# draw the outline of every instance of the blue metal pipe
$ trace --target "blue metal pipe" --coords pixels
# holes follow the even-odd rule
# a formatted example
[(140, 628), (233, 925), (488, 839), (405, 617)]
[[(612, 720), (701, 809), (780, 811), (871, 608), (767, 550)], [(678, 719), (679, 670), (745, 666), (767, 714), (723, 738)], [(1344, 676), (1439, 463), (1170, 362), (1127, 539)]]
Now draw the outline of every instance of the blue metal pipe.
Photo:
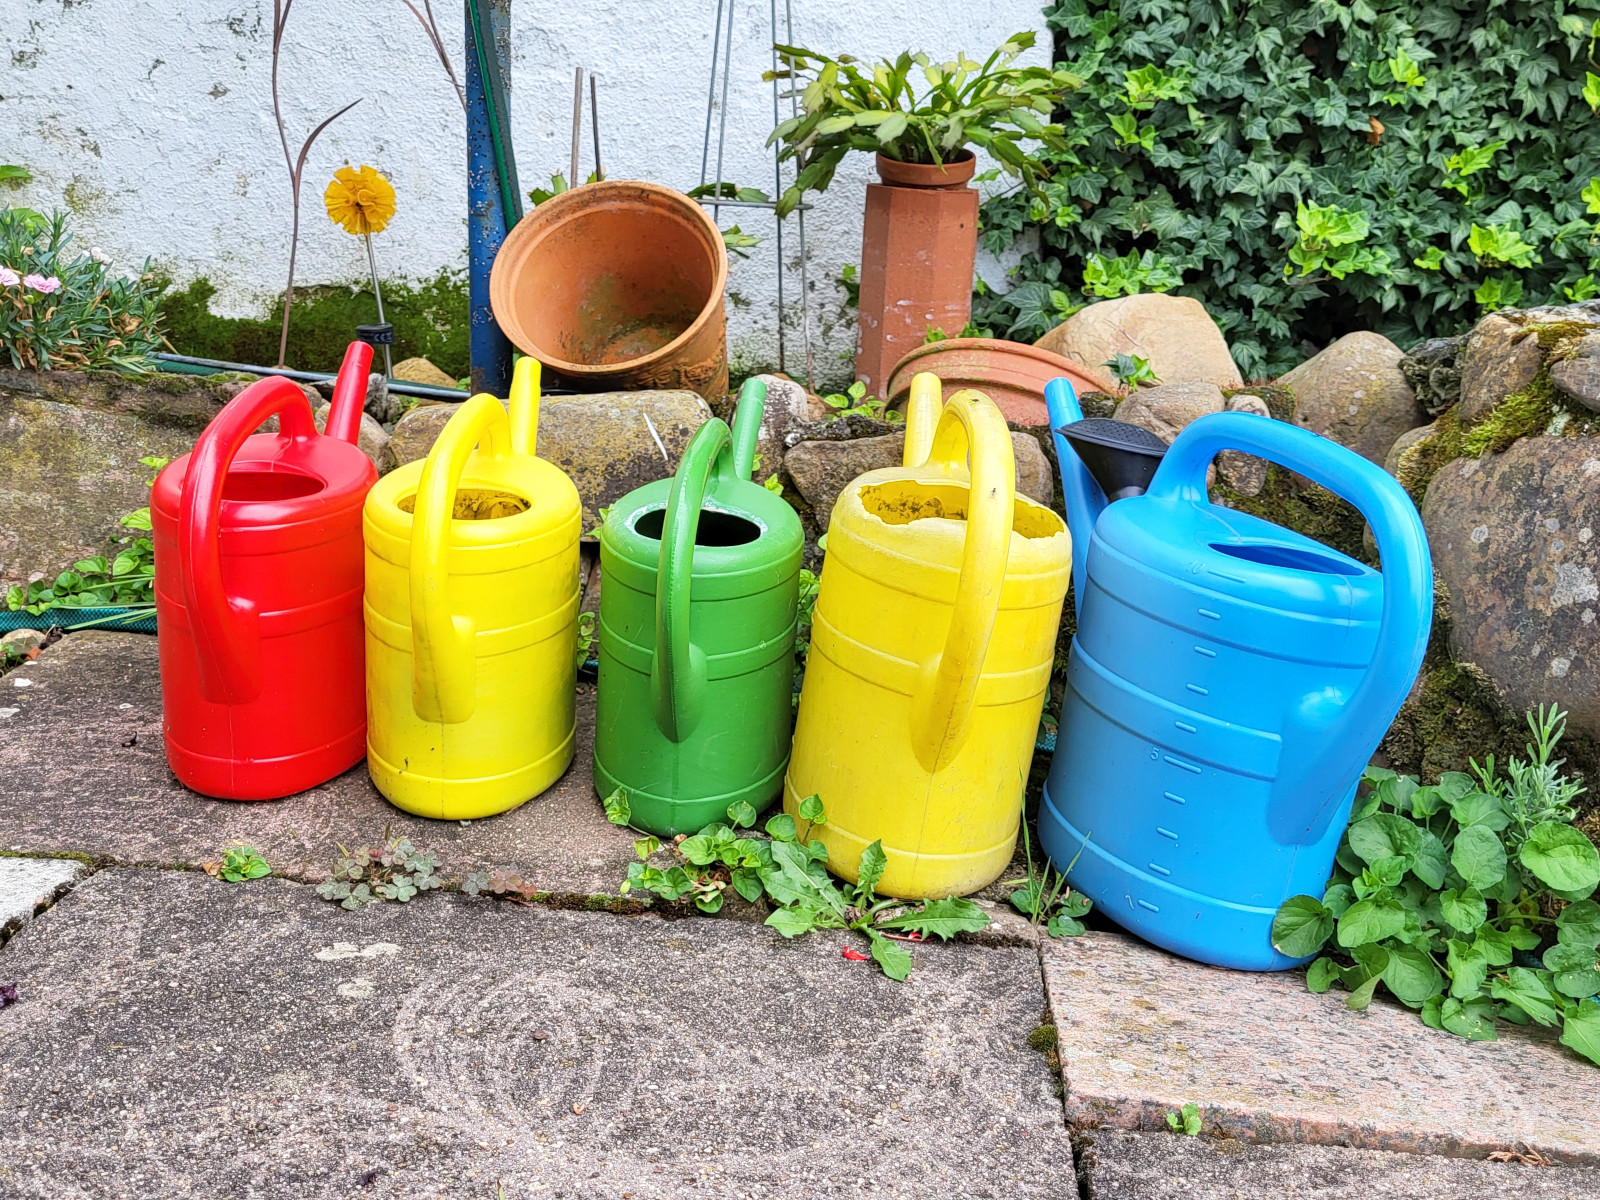
[(510, 126), (506, 115), (491, 110), (491, 84), (479, 66), (479, 8), (485, 9), (491, 34), (482, 49), (503, 64), (502, 47), (509, 38), (509, 0), (470, 0), (464, 6), (466, 25), (466, 67), (469, 233), (469, 342), (471, 390), (501, 396), (509, 395), (513, 348), (493, 317), (489, 295), (490, 272), (509, 225), (501, 171), (496, 152), (496, 116), (502, 131)]

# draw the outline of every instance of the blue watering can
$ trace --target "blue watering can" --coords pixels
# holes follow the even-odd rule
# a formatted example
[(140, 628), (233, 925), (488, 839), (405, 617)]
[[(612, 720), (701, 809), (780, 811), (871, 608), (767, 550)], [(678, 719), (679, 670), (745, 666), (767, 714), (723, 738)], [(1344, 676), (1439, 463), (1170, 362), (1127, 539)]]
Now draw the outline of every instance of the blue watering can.
[[(1151, 942), (1192, 959), (1237, 969), (1274, 970), (1298, 964), (1271, 947), (1270, 924), (1285, 898), (1323, 892), (1362, 771), (1415, 679), (1426, 646), (1432, 615), (1432, 572), (1424, 530), (1411, 499), (1388, 474), (1353, 452), (1292, 425), (1245, 413), (1208, 414), (1189, 425), (1167, 449), (1144, 430), (1108, 420), (1085, 421), (1068, 380), (1058, 378), (1045, 387), (1073, 540), (1077, 627), (1055, 754), (1039, 811), (1040, 840), (1051, 858), (1106, 916)], [(1288, 529), (1208, 502), (1205, 474), (1214, 456), (1223, 449), (1243, 451), (1288, 467), (1352, 502), (1370, 524), (1380, 550), (1382, 573)]]

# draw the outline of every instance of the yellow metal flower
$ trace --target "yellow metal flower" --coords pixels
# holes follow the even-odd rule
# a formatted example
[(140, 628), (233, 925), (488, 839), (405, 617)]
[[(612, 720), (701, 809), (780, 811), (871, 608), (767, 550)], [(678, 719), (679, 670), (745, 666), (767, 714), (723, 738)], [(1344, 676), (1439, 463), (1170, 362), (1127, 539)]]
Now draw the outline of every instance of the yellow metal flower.
[(394, 187), (375, 169), (364, 165), (358, 168), (344, 167), (337, 170), (324, 195), (324, 200), (328, 216), (349, 233), (357, 235), (377, 233), (384, 229), (396, 211)]

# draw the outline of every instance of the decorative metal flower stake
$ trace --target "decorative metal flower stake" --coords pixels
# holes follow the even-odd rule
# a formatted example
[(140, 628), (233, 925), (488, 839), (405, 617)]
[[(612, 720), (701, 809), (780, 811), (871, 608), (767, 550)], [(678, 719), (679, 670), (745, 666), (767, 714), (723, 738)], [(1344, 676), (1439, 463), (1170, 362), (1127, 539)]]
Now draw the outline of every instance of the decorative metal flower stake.
[[(382, 231), (395, 214), (396, 209), (394, 188), (377, 169), (363, 165), (356, 168), (346, 166), (337, 170), (324, 195), (325, 207), (330, 218), (347, 232), (364, 237), (376, 303), (379, 323), (385, 323), (381, 294), (371, 235)], [(386, 375), (393, 379), (393, 369), (390, 345), (383, 345)]]

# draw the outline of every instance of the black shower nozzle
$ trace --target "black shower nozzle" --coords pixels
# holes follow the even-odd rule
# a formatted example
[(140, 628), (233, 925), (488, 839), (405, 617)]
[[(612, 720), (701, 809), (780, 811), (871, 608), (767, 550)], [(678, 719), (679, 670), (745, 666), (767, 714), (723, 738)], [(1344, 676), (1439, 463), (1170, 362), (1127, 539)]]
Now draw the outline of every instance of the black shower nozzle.
[(1101, 488), (1110, 502), (1142, 494), (1146, 491), (1168, 447), (1157, 435), (1137, 425), (1105, 418), (1087, 418), (1067, 425), (1058, 430), (1067, 440)]

